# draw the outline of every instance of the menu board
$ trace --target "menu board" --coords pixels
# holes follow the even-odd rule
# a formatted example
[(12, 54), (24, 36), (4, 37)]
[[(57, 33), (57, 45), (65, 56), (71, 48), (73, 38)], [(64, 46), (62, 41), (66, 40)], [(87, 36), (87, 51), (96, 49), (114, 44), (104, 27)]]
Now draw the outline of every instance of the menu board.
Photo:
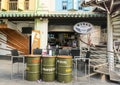
[(33, 54), (33, 49), (40, 48), (40, 31), (36, 30), (33, 30), (32, 33), (32, 44), (31, 48), (32, 46), (32, 51), (31, 51)]

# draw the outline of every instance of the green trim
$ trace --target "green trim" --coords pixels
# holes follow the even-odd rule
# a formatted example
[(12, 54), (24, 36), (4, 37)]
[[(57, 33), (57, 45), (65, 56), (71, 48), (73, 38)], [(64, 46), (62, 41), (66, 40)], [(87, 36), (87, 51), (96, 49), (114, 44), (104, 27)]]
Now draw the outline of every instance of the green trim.
[(94, 17), (106, 17), (106, 15), (105, 14), (91, 13), (88, 12), (84, 13), (60, 13), (62, 14), (58, 13), (60, 14), (54, 13), (45, 14), (41, 13), (29, 12), (1, 12), (0, 14), (0, 18), (4, 18), (11, 17), (11, 18), (16, 17), (34, 17), (32, 18), (37, 17), (41, 17), (46, 18), (46, 17), (50, 18), (54, 17), (52, 18), (57, 17), (55, 18), (60, 17), (66, 17), (64, 18), (69, 17), (79, 17), (83, 18), (87, 17), (85, 18)]

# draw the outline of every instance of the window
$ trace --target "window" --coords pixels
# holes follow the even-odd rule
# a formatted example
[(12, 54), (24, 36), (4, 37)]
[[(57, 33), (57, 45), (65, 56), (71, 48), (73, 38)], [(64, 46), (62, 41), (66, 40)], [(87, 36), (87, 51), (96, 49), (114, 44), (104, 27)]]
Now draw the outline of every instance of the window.
[(10, 0), (9, 3), (9, 10), (17, 10), (17, 0)]
[(29, 0), (25, 0), (25, 10), (29, 10)]
[(62, 8), (63, 10), (67, 10), (67, 1), (63, 1), (62, 4)]
[(78, 10), (82, 10), (81, 3), (81, 1), (78, 1)]

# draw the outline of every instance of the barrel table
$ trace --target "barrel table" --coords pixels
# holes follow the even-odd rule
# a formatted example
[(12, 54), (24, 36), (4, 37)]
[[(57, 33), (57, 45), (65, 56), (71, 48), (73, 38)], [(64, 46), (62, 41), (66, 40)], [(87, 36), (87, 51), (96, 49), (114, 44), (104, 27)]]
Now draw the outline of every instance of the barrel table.
[(44, 55), (46, 56), (42, 56), (42, 80), (45, 81), (50, 82), (55, 80), (55, 65), (56, 57), (54, 56), (50, 56)]
[(26, 55), (25, 57), (27, 65), (26, 70), (26, 80), (33, 81), (41, 79), (40, 78), (41, 65), (40, 67), (41, 58), (40, 55)]
[(57, 81), (65, 83), (71, 82), (72, 80), (72, 56), (65, 56), (61, 55), (63, 56), (57, 56)]

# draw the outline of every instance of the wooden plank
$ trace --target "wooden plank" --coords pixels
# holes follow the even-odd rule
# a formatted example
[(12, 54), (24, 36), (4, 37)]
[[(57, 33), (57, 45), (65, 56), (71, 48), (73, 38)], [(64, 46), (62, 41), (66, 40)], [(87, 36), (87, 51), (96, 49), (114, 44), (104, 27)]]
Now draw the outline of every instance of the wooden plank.
[(7, 24), (0, 24), (0, 29), (7, 29)]
[(120, 24), (116, 25), (113, 25), (113, 29), (119, 29), (120, 28)]
[(120, 16), (115, 16), (117, 17), (112, 18), (112, 22), (120, 20)]
[(113, 27), (114, 25), (117, 26), (115, 25), (120, 25), (120, 20), (118, 21), (116, 21), (112, 22)]
[(21, 35), (21, 34), (14, 30), (10, 29), (0, 29), (0, 31), (6, 35), (7, 35), (7, 44), (19, 50), (28, 54), (28, 50), (29, 52), (28, 47), (29, 49), (28, 44), (29, 40), (28, 39), (30, 38), (26, 38), (26, 37)]
[(113, 29), (113, 32), (116, 33), (120, 33), (120, 26), (119, 29)]
[(102, 63), (104, 64), (101, 64), (94, 66), (94, 70), (95, 72), (107, 75), (109, 75), (109, 69), (107, 65), (107, 63)]
[(119, 36), (120, 38), (120, 33), (113, 33), (113, 36)]

